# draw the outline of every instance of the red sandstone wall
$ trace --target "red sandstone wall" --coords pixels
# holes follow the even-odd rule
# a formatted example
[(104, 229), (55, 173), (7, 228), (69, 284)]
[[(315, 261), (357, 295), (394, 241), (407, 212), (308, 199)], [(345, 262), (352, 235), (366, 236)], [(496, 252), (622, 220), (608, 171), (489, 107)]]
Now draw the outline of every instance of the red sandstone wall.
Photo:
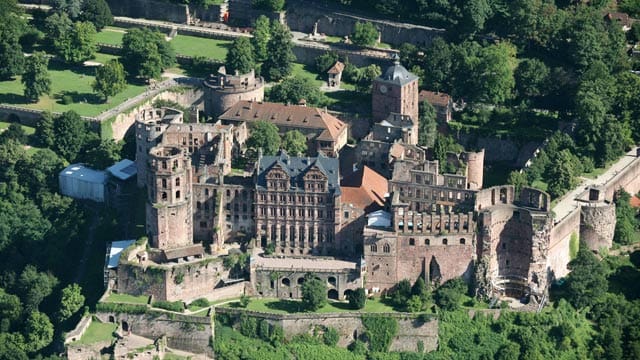
[(559, 223), (555, 224), (551, 231), (551, 236), (548, 255), (548, 265), (556, 278), (560, 278), (566, 276), (568, 273), (567, 265), (570, 260), (569, 242), (572, 234), (575, 233), (578, 237), (580, 233), (580, 212), (579, 209), (572, 212)]
[[(430, 237), (430, 242), (437, 245), (424, 245), (424, 241), (420, 242), (416, 238), (416, 245), (412, 246), (405, 242), (409, 238), (400, 238), (402, 244), (398, 250), (397, 275), (397, 280), (409, 279), (413, 283), (417, 278), (423, 274), (429, 276), (431, 262), (434, 258), (439, 268), (440, 276), (440, 283), (458, 277), (463, 277), (469, 280), (473, 272), (473, 265), (475, 258), (475, 247), (472, 243), (472, 234), (464, 235), (457, 234), (455, 238), (443, 236)], [(442, 241), (446, 237), (448, 241), (448, 245), (442, 245)], [(460, 238), (465, 238), (465, 245), (460, 245)]]

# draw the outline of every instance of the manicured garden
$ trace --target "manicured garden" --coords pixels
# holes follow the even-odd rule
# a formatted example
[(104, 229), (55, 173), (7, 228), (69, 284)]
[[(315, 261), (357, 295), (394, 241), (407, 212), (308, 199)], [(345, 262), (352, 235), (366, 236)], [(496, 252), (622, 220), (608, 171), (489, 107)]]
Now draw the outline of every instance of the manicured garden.
[(122, 28), (110, 27), (110, 26), (97, 33), (96, 38), (96, 43), (103, 43), (113, 45), (121, 45), (122, 41), (122, 38), (126, 32), (126, 29)]
[[(51, 95), (43, 95), (37, 103), (31, 103), (23, 95), (23, 87), (20, 76), (16, 76), (12, 81), (0, 81), (0, 103), (41, 110), (47, 110), (57, 112), (62, 112), (73, 110), (83, 116), (95, 116), (145, 91), (146, 86), (142, 85), (127, 84), (126, 89), (109, 99), (109, 103), (105, 103), (92, 91), (91, 84), (94, 79), (94, 66), (68, 67), (53, 63), (49, 63), (49, 73), (52, 83)], [(71, 102), (67, 104), (62, 103), (65, 95)]]

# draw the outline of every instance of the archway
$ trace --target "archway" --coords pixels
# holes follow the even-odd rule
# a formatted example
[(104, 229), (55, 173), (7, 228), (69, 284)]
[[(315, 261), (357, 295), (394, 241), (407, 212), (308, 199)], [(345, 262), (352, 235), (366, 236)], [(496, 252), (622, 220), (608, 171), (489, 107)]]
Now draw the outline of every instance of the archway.
[(330, 289), (328, 292), (328, 298), (332, 300), (338, 300), (339, 298), (339, 294), (337, 290), (335, 289)]
[(128, 332), (129, 330), (129, 326), (128, 322), (124, 321), (122, 321), (122, 328), (123, 332)]
[(287, 286), (286, 287), (290, 286), (290, 279), (288, 278), (283, 278), (281, 282), (283, 286)]
[(330, 285), (335, 287), (337, 283), (337, 281), (335, 277), (331, 276), (328, 279), (328, 281), (329, 285)]
[(115, 319), (114, 316), (110, 315), (108, 318), (108, 321), (111, 323), (115, 323)]
[(429, 278), (430, 282), (434, 284), (438, 284), (440, 283), (441, 277), (440, 267), (435, 257), (436, 256), (433, 256), (430, 262), (429, 269)]
[(297, 279), (297, 284), (299, 285), (303, 285), (303, 284), (305, 280), (305, 278), (303, 277), (301, 277)]

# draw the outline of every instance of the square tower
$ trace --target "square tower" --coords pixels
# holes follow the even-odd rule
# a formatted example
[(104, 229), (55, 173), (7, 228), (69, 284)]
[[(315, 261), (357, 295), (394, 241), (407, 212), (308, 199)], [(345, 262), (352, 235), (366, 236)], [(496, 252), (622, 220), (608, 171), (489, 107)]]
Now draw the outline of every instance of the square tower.
[(419, 115), (419, 95), (418, 76), (410, 72), (400, 64), (399, 55), (395, 54), (393, 58), (394, 62), (380, 77), (374, 79), (372, 89), (372, 116), (375, 123), (386, 119), (390, 113), (395, 113), (410, 116), (414, 122), (417, 134)]

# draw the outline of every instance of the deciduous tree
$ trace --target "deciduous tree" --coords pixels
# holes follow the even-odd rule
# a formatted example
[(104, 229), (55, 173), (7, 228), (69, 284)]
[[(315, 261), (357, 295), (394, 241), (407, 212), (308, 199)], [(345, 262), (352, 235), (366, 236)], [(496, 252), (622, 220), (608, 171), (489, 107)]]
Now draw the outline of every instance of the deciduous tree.
[(144, 28), (142, 29), (131, 29), (123, 36), (122, 45), (123, 47), (121, 60), (124, 67), (128, 74), (132, 76), (136, 76), (148, 79), (155, 78), (160, 78), (163, 69), (171, 66), (175, 61), (175, 54), (169, 42), (165, 41), (164, 36), (162, 33)]
[(58, 313), (58, 320), (62, 322), (70, 318), (74, 314), (81, 309), (84, 304), (85, 298), (82, 294), (81, 287), (77, 284), (74, 283), (69, 285), (62, 290), (60, 306)]
[(355, 44), (361, 46), (373, 46), (377, 43), (378, 37), (378, 31), (374, 24), (367, 22), (356, 22), (354, 26), (354, 31), (351, 37), (351, 41)]
[(327, 288), (326, 283), (319, 279), (313, 276), (305, 276), (305, 280), (302, 286), (301, 293), (302, 291), (302, 301), (304, 308), (308, 311), (316, 311), (327, 303)]
[(25, 70), (22, 76), (22, 83), (24, 86), (24, 95), (30, 102), (37, 102), (40, 96), (51, 93), (51, 80), (48, 71), (48, 64), (49, 60), (46, 54), (42, 52), (36, 52), (26, 59)]
[(437, 135), (437, 131), (436, 112), (432, 105), (425, 100), (419, 104), (419, 112), (420, 116), (419, 123), (419, 137), (418, 142), (421, 146), (425, 146), (431, 148), (434, 146)]
[(307, 140), (305, 136), (301, 132), (297, 130), (290, 130), (285, 133), (282, 139), (282, 148), (289, 154), (296, 156), (302, 156), (306, 155), (307, 149)]
[(266, 121), (262, 120), (255, 122), (251, 128), (251, 134), (247, 141), (247, 146), (254, 149), (262, 149), (265, 155), (274, 155), (280, 147), (281, 140), (278, 132), (278, 128), (273, 124)]
[(349, 304), (352, 309), (359, 310), (364, 308), (366, 304), (366, 294), (364, 288), (356, 288), (358, 289), (354, 290), (350, 293), (349, 292), (348, 298)]
[(569, 267), (571, 271), (567, 277), (566, 288), (568, 297), (567, 300), (578, 309), (594, 304), (607, 290), (606, 268), (586, 246), (585, 244), (581, 244), (576, 258), (569, 263)]
[(293, 104), (298, 104), (301, 100), (305, 100), (308, 104), (315, 105), (320, 105), (323, 95), (315, 84), (307, 77), (296, 76), (294, 77), (287, 78), (280, 83), (273, 86), (269, 95), (271, 101)]
[(0, 79), (7, 79), (22, 72), (24, 61), (24, 57), (19, 39), (24, 33), (26, 27), (22, 15), (22, 11), (15, 0), (4, 0), (0, 6)]
[(124, 68), (120, 62), (116, 59), (112, 59), (103, 65), (96, 68), (96, 74), (95, 79), (92, 85), (93, 90), (103, 98), (106, 102), (110, 96), (114, 96), (126, 88), (126, 82)]
[(54, 124), (55, 144), (56, 151), (66, 159), (71, 162), (75, 161), (75, 160), (86, 141), (86, 137), (85, 136), (88, 131), (87, 126), (81, 118), (75, 111), (71, 110), (62, 114), (61, 116), (57, 118)]
[(54, 328), (47, 315), (38, 311), (31, 312), (26, 321), (25, 329), (25, 333), (27, 349), (29, 352), (34, 353), (49, 345), (53, 341)]
[(75, 22), (69, 31), (62, 34), (59, 38), (54, 41), (56, 52), (65, 62), (73, 64), (81, 63), (93, 57), (97, 49), (96, 40), (95, 42), (96, 31), (94, 25), (89, 22)]
[(37, 311), (39, 304), (52, 293), (54, 287), (58, 284), (58, 280), (53, 275), (37, 271), (36, 267), (32, 265), (27, 265), (21, 274), (18, 280), (18, 295), (20, 296), (26, 312), (33, 312)]

